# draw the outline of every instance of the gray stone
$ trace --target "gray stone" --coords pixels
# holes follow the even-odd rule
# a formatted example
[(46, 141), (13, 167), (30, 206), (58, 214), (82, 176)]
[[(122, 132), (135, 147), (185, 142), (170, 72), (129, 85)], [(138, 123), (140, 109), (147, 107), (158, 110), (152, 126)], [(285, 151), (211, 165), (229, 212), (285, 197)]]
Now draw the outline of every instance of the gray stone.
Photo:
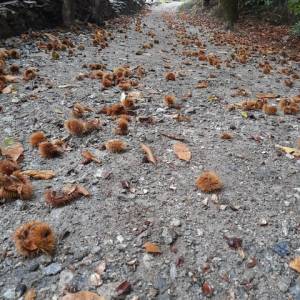
[(6, 290), (3, 294), (3, 299), (15, 299), (16, 295), (15, 291), (13, 290), (15, 289), (10, 289)]
[(278, 287), (280, 291), (285, 292), (283, 293), (287, 292), (290, 286), (291, 280), (288, 278), (281, 278), (278, 283)]
[(58, 285), (60, 291), (63, 291), (72, 281), (74, 277), (74, 273), (72, 271), (68, 270), (64, 270), (60, 273), (60, 277)]
[(62, 269), (62, 266), (60, 264), (56, 263), (53, 263), (49, 265), (43, 269), (43, 271), (44, 275), (49, 276), (58, 274)]

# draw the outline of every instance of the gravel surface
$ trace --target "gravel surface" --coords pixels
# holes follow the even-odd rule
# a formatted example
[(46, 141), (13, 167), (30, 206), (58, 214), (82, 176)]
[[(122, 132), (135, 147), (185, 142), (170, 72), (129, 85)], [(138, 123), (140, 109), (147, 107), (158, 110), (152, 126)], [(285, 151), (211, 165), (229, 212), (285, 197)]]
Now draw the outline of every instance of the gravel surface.
[[(300, 281), (296, 272), (288, 267), (289, 260), (300, 254), (299, 234), (300, 162), (276, 149), (275, 144), (294, 147), (299, 136), (299, 114), (294, 116), (286, 115), (266, 116), (260, 111), (250, 111), (246, 119), (239, 110), (227, 111), (226, 105), (247, 99), (243, 96), (231, 97), (237, 87), (246, 89), (252, 99), (259, 92), (272, 92), (281, 96), (294, 96), (299, 94), (299, 79), (291, 89), (281, 83), (285, 77), (281, 74), (263, 75), (256, 65), (262, 58), (254, 55), (247, 64), (236, 64), (234, 69), (223, 66), (219, 69), (195, 58), (187, 58), (181, 55), (184, 47), (176, 42), (176, 31), (166, 25), (162, 16), (171, 11), (176, 4), (160, 6), (142, 17), (142, 32), (134, 31), (136, 18), (127, 19), (130, 24), (127, 32), (117, 25), (110, 29), (114, 38), (102, 52), (91, 43), (90, 33), (84, 30), (78, 34), (67, 32), (51, 32), (55, 35), (67, 36), (77, 44), (85, 44), (85, 50), (76, 50), (73, 56), (61, 51), (59, 60), (52, 60), (50, 54), (36, 48), (36, 42), (21, 42), (17, 37), (6, 41), (7, 46), (15, 46), (20, 49), (21, 58), (15, 62), (20, 64), (22, 72), (27, 66), (39, 68), (38, 77), (32, 82), (15, 83), (16, 94), (0, 95), (3, 111), (0, 115), (0, 139), (12, 137), (22, 143), (25, 149), (22, 169), (50, 169), (58, 174), (53, 180), (34, 181), (34, 200), (6, 202), (0, 206), (1, 228), (0, 299), (18, 299), (26, 289), (35, 288), (38, 299), (58, 299), (68, 291), (91, 290), (109, 299), (206, 299), (209, 295), (213, 299), (252, 299), (267, 300), (300, 299)], [(112, 154), (102, 149), (101, 145), (109, 139), (118, 138), (113, 131), (117, 123), (111, 118), (91, 112), (89, 117), (100, 117), (105, 126), (85, 137), (69, 137), (63, 126), (76, 100), (98, 112), (101, 107), (120, 101), (121, 91), (116, 87), (102, 91), (98, 80), (75, 80), (79, 73), (88, 71), (81, 66), (91, 63), (105, 63), (109, 71), (126, 63), (132, 68), (142, 65), (147, 71), (136, 90), (142, 93), (138, 100), (136, 116), (152, 116), (157, 122), (153, 124), (142, 123), (134, 118), (129, 126), (129, 135), (120, 137), (129, 145), (123, 154)], [(16, 252), (12, 238), (15, 228), (30, 220), (40, 220), (50, 224), (59, 239), (54, 257), (43, 255), (31, 258), (23, 258)], [(43, 129), (49, 138), (68, 138), (69, 150), (59, 158), (45, 160), (27, 143), (30, 133)], [(67, 183), (78, 183), (87, 188), (93, 196), (79, 199), (61, 208), (50, 208), (45, 204), (43, 193), (48, 185), (59, 191)], [(195, 188), (195, 179), (205, 170), (214, 170), (223, 181), (224, 187), (218, 194), (205, 194)], [(188, 33), (195, 34), (206, 43), (207, 53), (213, 52), (225, 60), (233, 52), (229, 46), (216, 47), (210, 41), (210, 33), (182, 23)], [(189, 162), (179, 160), (174, 153), (173, 146), (177, 141), (164, 135), (183, 137), (193, 156)], [(173, 118), (178, 110), (166, 108), (162, 100), (166, 94), (174, 94), (181, 106), (181, 113), (190, 117), (190, 122), (179, 122)], [(81, 151), (90, 149), (103, 163), (82, 165)], [(146, 163), (139, 143), (146, 143), (157, 157), (157, 164)], [(161, 255), (147, 254), (143, 248), (145, 242), (156, 243), (161, 249)], [(224, 236), (242, 238), (242, 250), (230, 248)], [(133, 288), (129, 294), (118, 296), (115, 288), (127, 280)], [(148, 31), (156, 33), (154, 48), (141, 50), (143, 44), (151, 42)], [(177, 72), (176, 81), (165, 81), (164, 74), (169, 71)], [(194, 89), (199, 80), (209, 80), (209, 87), (202, 89)], [(232, 133), (233, 140), (221, 140), (222, 132)], [(175, 22), (181, 22), (175, 14), (167, 17)], [(291, 62), (293, 68), (299, 73), (299, 65)], [(280, 58), (274, 54), (274, 66)], [(191, 92), (192, 97), (183, 97)], [(129, 182), (129, 190), (124, 182)]]

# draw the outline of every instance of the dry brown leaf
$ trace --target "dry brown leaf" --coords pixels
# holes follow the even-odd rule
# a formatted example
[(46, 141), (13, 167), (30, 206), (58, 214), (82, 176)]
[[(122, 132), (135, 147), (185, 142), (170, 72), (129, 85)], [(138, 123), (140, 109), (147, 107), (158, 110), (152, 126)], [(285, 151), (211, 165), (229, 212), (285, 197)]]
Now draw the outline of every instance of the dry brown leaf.
[(156, 164), (156, 159), (152, 151), (149, 147), (150, 146), (144, 145), (146, 144), (141, 143), (141, 147), (146, 154), (148, 161), (154, 164)]
[(72, 294), (68, 294), (63, 297), (62, 296), (62, 300), (105, 300), (105, 298), (94, 293), (87, 291), (82, 291)]
[(17, 142), (11, 145), (7, 146), (5, 146), (1, 147), (1, 151), (2, 155), (10, 158), (14, 161), (17, 161), (23, 154), (24, 150), (23, 145)]
[(36, 293), (35, 289), (31, 288), (32, 289), (27, 290), (24, 296), (24, 300), (35, 300), (36, 298)]
[(190, 161), (191, 157), (191, 153), (187, 145), (183, 143), (177, 142), (179, 143), (175, 143), (173, 147), (175, 153), (179, 159), (187, 161)]
[(90, 195), (89, 191), (82, 186), (80, 185), (68, 185), (64, 186), (62, 191), (57, 192), (51, 189), (46, 189), (44, 195), (46, 203), (52, 206), (53, 207), (58, 207), (66, 205), (75, 200), (80, 198), (82, 196), (89, 197)]
[(195, 87), (199, 89), (206, 88), (208, 87), (208, 81), (201, 81), (197, 83), (199, 84), (195, 85), (197, 86)]
[(80, 185), (67, 185), (65, 186), (64, 186), (63, 190), (66, 194), (70, 195), (75, 192), (81, 195), (86, 197), (90, 196), (90, 194), (88, 190), (82, 186)]
[(143, 247), (144, 247), (146, 252), (148, 253), (155, 254), (160, 254), (161, 252), (161, 251), (158, 245), (155, 244), (150, 242), (146, 242)]
[(300, 256), (297, 257), (290, 261), (289, 266), (292, 269), (298, 272), (299, 274), (300, 272)]
[(260, 93), (256, 94), (256, 97), (262, 99), (262, 98), (265, 99), (272, 99), (277, 98), (277, 95), (273, 93)]
[(13, 89), (13, 86), (11, 85), (9, 85), (3, 89), (2, 88), (2, 92), (1, 90), (2, 94), (8, 94), (12, 93)]
[(26, 175), (32, 178), (36, 179), (45, 180), (52, 179), (56, 175), (54, 171), (50, 170), (25, 170), (27, 171), (22, 171), (21, 174)]
[(80, 185), (77, 185), (77, 189), (76, 187), (77, 192), (86, 197), (89, 197), (90, 195), (90, 193), (87, 189)]
[(101, 162), (100, 160), (96, 158), (97, 157), (90, 152), (91, 151), (85, 150), (87, 151), (83, 151), (81, 154), (85, 160), (81, 163), (86, 164), (87, 164), (93, 161), (100, 164)]
[(17, 77), (12, 75), (6, 75), (4, 76), (5, 78), (6, 82), (15, 83), (17, 82)]

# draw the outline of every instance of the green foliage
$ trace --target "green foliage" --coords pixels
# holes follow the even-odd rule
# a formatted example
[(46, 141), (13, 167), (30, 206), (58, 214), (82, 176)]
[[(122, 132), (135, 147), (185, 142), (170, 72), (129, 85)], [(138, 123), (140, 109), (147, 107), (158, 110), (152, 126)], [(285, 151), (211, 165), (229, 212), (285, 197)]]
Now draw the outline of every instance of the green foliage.
[(290, 11), (296, 15), (300, 15), (300, 0), (288, 0), (288, 6)]
[(300, 37), (300, 22), (297, 22), (292, 28), (291, 32), (296, 36)]

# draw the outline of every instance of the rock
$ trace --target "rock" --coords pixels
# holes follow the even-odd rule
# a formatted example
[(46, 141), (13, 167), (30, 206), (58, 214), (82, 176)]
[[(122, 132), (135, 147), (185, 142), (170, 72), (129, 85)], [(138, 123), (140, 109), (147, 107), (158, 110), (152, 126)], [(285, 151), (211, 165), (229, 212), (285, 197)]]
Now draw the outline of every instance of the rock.
[(170, 268), (170, 276), (171, 280), (175, 280), (177, 276), (177, 271), (175, 263), (171, 263)]
[(288, 243), (284, 241), (281, 241), (273, 245), (272, 250), (280, 256), (283, 257), (289, 254), (290, 253)]
[(300, 300), (300, 285), (297, 283), (289, 289), (290, 294), (293, 296), (293, 300)]
[(97, 287), (101, 286), (103, 283), (102, 279), (101, 281), (101, 276), (97, 273), (93, 273), (90, 275), (89, 282), (92, 286)]
[(30, 272), (33, 272), (37, 270), (38, 270), (39, 266), (39, 263), (35, 262), (31, 264), (30, 264), (28, 268), (29, 273)]
[(195, 114), (196, 113), (196, 109), (193, 107), (191, 107), (185, 110), (185, 114)]
[(58, 285), (60, 291), (64, 291), (69, 285), (72, 281), (74, 277), (74, 273), (72, 271), (68, 270), (63, 270), (60, 275), (60, 277)]
[(168, 245), (172, 244), (176, 239), (177, 237), (176, 233), (172, 230), (168, 229), (169, 228), (164, 227), (162, 231), (162, 238), (164, 243)]
[(147, 294), (147, 298), (150, 299), (154, 299), (159, 293), (159, 291), (157, 289), (150, 287), (148, 292)]
[(278, 283), (278, 287), (280, 291), (284, 292), (284, 293), (288, 291), (289, 287), (290, 287), (291, 281), (289, 278), (281, 278)]
[(43, 269), (43, 271), (44, 275), (49, 276), (58, 274), (62, 269), (62, 266), (60, 264), (56, 263), (53, 263), (49, 265)]
[(157, 115), (158, 114), (167, 112), (166, 111), (166, 109), (164, 108), (159, 108), (157, 109), (156, 110)]
[(16, 294), (14, 290), (15, 289), (7, 289), (3, 294), (3, 299), (14, 299), (16, 298)]
[(19, 298), (19, 297), (23, 296), (27, 289), (27, 286), (25, 284), (21, 284), (21, 283), (17, 285), (15, 289), (16, 296)]
[(172, 221), (170, 223), (171, 226), (177, 227), (181, 226), (181, 221), (178, 219), (174, 219), (176, 218), (172, 219)]
[(101, 261), (97, 266), (95, 269), (95, 272), (99, 274), (100, 276), (104, 273), (106, 269), (106, 265), (105, 261)]

